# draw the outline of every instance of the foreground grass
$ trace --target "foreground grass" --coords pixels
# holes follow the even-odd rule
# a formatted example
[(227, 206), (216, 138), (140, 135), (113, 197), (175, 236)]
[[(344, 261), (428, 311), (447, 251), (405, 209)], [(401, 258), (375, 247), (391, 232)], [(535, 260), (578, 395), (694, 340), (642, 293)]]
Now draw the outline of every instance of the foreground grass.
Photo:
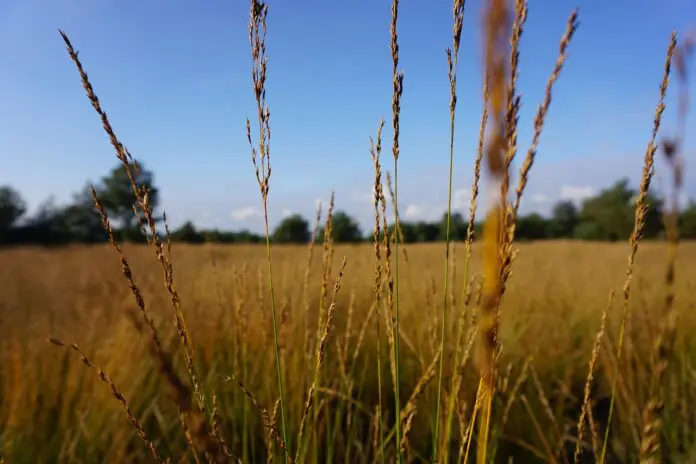
[[(0, 455), (9, 463), (64, 462), (145, 462), (152, 458), (108, 389), (69, 351), (57, 350), (45, 342), (47, 334), (78, 344), (90, 360), (110, 376), (161, 456), (182, 456), (194, 463), (175, 405), (164, 387), (155, 361), (148, 353), (148, 341), (134, 329), (132, 296), (113, 260), (113, 250), (105, 246), (47, 250), (29, 248), (1, 251), (0, 280)], [(575, 435), (591, 351), (610, 290), (623, 286), (628, 245), (569, 242), (522, 243), (500, 312), (505, 321), (500, 338), (503, 348), (490, 438), (501, 462), (513, 455), (518, 462), (572, 462)], [(214, 407), (219, 430), (230, 450), (245, 462), (262, 462), (273, 445), (259, 413), (230, 378), (240, 379), (270, 416), (278, 399), (273, 334), (268, 298), (265, 248), (250, 246), (179, 246), (173, 252), (179, 291), (204, 395)], [(336, 246), (334, 275), (344, 254), (351, 260), (336, 301), (333, 332), (327, 344), (322, 379), (317, 388), (317, 421), (306, 435), (308, 462), (371, 462), (375, 459), (377, 394), (376, 347), (371, 315), (374, 310), (373, 248), (369, 246)], [(443, 285), (441, 244), (401, 247), (401, 386), (403, 411), (416, 407), (410, 427), (404, 427), (406, 458), (419, 461), (431, 455), (437, 385), (437, 358)], [(642, 359), (649, 359), (664, 291), (661, 287), (667, 245), (645, 242), (637, 260), (626, 346), (617, 393), (608, 456), (634, 462), (639, 452), (642, 426), (641, 411), (649, 398), (652, 374)], [(306, 290), (300, 285), (307, 263), (306, 247), (273, 247), (279, 330), (288, 433), (296, 436), (303, 413), (305, 396), (313, 379), (315, 335), (322, 281), (322, 262), (314, 260)], [(679, 313), (679, 330), (673, 357), (667, 369), (662, 452), (675, 457), (693, 452), (696, 418), (689, 406), (696, 398), (696, 362), (694, 305), (696, 244), (684, 243), (677, 259), (675, 307)], [(179, 352), (169, 299), (150, 249), (138, 246), (125, 246), (138, 286), (147, 300), (165, 350)], [(596, 367), (587, 444), (601, 446), (614, 367), (620, 304), (611, 307)], [(473, 363), (474, 351), (464, 350), (463, 375), (452, 435), (452, 458), (459, 457), (461, 437), (471, 418), (479, 374)], [(387, 359), (383, 359), (383, 412), (385, 437), (394, 431), (394, 406)], [(452, 289), (450, 314), (465, 318), (465, 342), (473, 339), (475, 294), (463, 314), (459, 314), (460, 288)], [(480, 249), (474, 245), (471, 275), (480, 275)], [(443, 370), (445, 379), (451, 378), (453, 353), (445, 353)], [(176, 355), (178, 372), (186, 372), (183, 352)], [(384, 454), (391, 463), (397, 451), (392, 441)], [(458, 243), (454, 253), (460, 269), (464, 249)], [(457, 324), (451, 323), (447, 337), (453, 339)]]

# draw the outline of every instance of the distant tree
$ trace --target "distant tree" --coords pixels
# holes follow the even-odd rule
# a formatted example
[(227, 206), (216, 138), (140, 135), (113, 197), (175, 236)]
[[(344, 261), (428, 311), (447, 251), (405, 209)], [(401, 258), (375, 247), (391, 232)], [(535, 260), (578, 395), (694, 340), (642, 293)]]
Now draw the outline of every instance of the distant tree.
[(410, 222), (406, 221), (404, 222), (400, 222), (399, 225), (401, 230), (401, 234), (399, 235), (400, 243), (414, 243), (418, 241), (418, 235), (417, 224)]
[[(357, 243), (363, 241), (362, 232), (358, 223), (353, 218), (343, 211), (337, 211), (333, 213), (332, 226), (332, 237), (335, 242)], [(323, 233), (321, 235), (323, 238)]]
[[(636, 191), (628, 187), (628, 179), (622, 179), (610, 187), (602, 191), (596, 196), (584, 201), (580, 213), (580, 223), (577, 227), (576, 235), (579, 238), (595, 240), (624, 240), (628, 238), (633, 228)], [(645, 222), (644, 236), (648, 238), (659, 236), (662, 227), (662, 210), (660, 201), (649, 194), (646, 202), (648, 206)]]
[(311, 236), (308, 223), (300, 214), (294, 214), (284, 219), (275, 229), (272, 237), (275, 242), (282, 243), (305, 243), (310, 240)]
[(573, 233), (579, 222), (579, 214), (578, 209), (572, 201), (560, 201), (553, 207), (549, 227), (550, 236), (554, 238), (565, 238), (572, 237)]
[[(104, 206), (111, 220), (126, 231), (126, 235), (139, 232), (139, 224), (133, 210), (136, 199), (126, 172), (121, 163), (112, 169), (108, 175), (104, 177), (96, 188), (98, 195)], [(149, 203), (154, 211), (159, 203), (159, 191), (154, 184), (154, 174), (145, 168), (144, 164), (139, 162), (139, 173), (131, 166), (131, 170), (138, 185), (144, 187), (148, 193)]]
[[(460, 212), (456, 212), (451, 215), (450, 222), (450, 239), (456, 241), (461, 241), (465, 239), (467, 234), (468, 223)], [(447, 213), (444, 213), (440, 222), (440, 232), (438, 238), (441, 242), (446, 240), (447, 222)]]
[(26, 205), (19, 193), (9, 186), (2, 186), (0, 189), (0, 242), (8, 241), (10, 234), (12, 228), (23, 215), (26, 211)]
[(262, 242), (265, 239), (261, 236), (253, 233), (247, 230), (243, 230), (236, 233), (222, 233), (223, 240), (229, 240), (229, 242), (247, 243), (254, 244)]
[(203, 237), (205, 242), (212, 243), (223, 243), (223, 233), (217, 229), (212, 230), (203, 230), (199, 232)]
[(522, 240), (538, 240), (545, 239), (550, 237), (550, 225), (548, 220), (536, 213), (534, 213), (524, 216), (517, 217), (516, 234), (516, 238)]
[(186, 221), (182, 226), (171, 233), (171, 237), (172, 241), (176, 241), (190, 243), (203, 243), (205, 239), (204, 235), (199, 232), (191, 221)]
[(438, 240), (440, 236), (441, 230), (440, 224), (425, 222), (427, 221), (419, 221), (414, 225), (415, 237), (416, 235), (415, 242), (434, 242)]
[(62, 228), (72, 241), (91, 243), (105, 240), (107, 236), (99, 213), (94, 204), (91, 194), (91, 190), (89, 186), (85, 186), (80, 192), (74, 195), (72, 204), (60, 210), (57, 214), (58, 219)]
[(680, 216), (680, 234), (682, 238), (689, 239), (696, 239), (696, 201), (690, 201), (690, 202), (686, 209), (683, 210)]
[(65, 243), (71, 241), (71, 237), (66, 233), (63, 212), (64, 210), (56, 206), (54, 199), (52, 197), (40, 204), (35, 214), (27, 219), (26, 223), (17, 229), (17, 234), (16, 241), (27, 243), (54, 245)]

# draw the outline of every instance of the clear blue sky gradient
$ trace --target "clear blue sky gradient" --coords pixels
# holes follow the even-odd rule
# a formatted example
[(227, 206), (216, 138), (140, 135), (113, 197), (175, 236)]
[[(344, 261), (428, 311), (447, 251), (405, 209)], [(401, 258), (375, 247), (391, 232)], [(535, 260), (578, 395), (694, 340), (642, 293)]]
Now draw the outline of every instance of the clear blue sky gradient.
[[(245, 117), (255, 117), (248, 38), (248, 1), (0, 0), (0, 184), (10, 184), (22, 192), (32, 209), (53, 194), (57, 203), (64, 203), (88, 181), (96, 181), (116, 163), (115, 155), (86, 97), (56, 29), (67, 31), (121, 140), (155, 175), (173, 227), (188, 219), (203, 227), (260, 230), (260, 200), (245, 134)], [(686, 32), (696, 24), (696, 4), (691, 0), (531, 1), (521, 47), (521, 71), (518, 87), (522, 95), (518, 164), (530, 142), (534, 114), (555, 61), (569, 12), (578, 5), (581, 23), (557, 86), (523, 208), (544, 212), (558, 198), (578, 198), (626, 176), (636, 183), (650, 132), (670, 31)], [(391, 170), (391, 61), (389, 47), (390, 2), (386, 0), (324, 1), (270, 1), (267, 39), (268, 69), (267, 99), (272, 116), (270, 216), (274, 225), (285, 214), (296, 211), (312, 219), (316, 201), (336, 191), (337, 207), (355, 215), (369, 228), (372, 169), (368, 148), (381, 116), (386, 119), (383, 162)], [(451, 0), (402, 1), (398, 27), (404, 83), (399, 189), (404, 216), (429, 219), (439, 216), (446, 208), (448, 149), (448, 88), (445, 50), (452, 41)], [(482, 104), (481, 0), (467, 2), (460, 57), (456, 135), (455, 208), (465, 211)], [(686, 140), (686, 193), (696, 198), (696, 178), (692, 166), (694, 138)], [(675, 124), (677, 86), (671, 87), (663, 134), (672, 134)], [(692, 110), (688, 127), (695, 127)], [(668, 180), (660, 164), (658, 174)]]

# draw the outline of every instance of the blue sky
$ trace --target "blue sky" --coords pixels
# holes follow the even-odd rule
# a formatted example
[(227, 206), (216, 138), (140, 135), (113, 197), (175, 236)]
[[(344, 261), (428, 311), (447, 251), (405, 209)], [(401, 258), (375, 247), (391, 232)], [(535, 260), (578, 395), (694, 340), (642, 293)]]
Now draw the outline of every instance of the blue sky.
[[(22, 192), (32, 209), (53, 194), (57, 203), (67, 202), (88, 180), (96, 181), (116, 163), (115, 155), (84, 93), (58, 33), (59, 26), (69, 34), (121, 141), (154, 173), (173, 227), (188, 219), (203, 227), (261, 229), (260, 200), (245, 134), (245, 118), (255, 116), (247, 26), (248, 1), (116, 0), (0, 0), (0, 99), (0, 184), (10, 184)], [(696, 4), (691, 0), (625, 0), (599, 1), (531, 0), (521, 48), (521, 71), (518, 88), (522, 95), (519, 160), (529, 144), (534, 114), (555, 61), (566, 20), (573, 7), (580, 7), (580, 27), (570, 48), (570, 57), (557, 86), (523, 208), (544, 212), (559, 198), (580, 198), (625, 176), (637, 181), (651, 127), (670, 31), (685, 32), (696, 24)], [(390, 1), (386, 0), (322, 1), (270, 1), (267, 38), (268, 72), (267, 99), (271, 112), (273, 170), (269, 205), (272, 224), (293, 211), (312, 219), (316, 200), (326, 200), (334, 189), (338, 207), (356, 216), (366, 227), (370, 224), (372, 169), (368, 148), (381, 116), (386, 119), (383, 164), (391, 170), (391, 62), (389, 48)], [(402, 0), (398, 26), (404, 82), (399, 190), (404, 216), (431, 220), (446, 208), (448, 153), (448, 88), (445, 50), (451, 43), (451, 1)], [(481, 0), (467, 2), (460, 55), (455, 157), (455, 208), (466, 209), (482, 102)], [(696, 198), (696, 177), (689, 165), (695, 147), (693, 138), (686, 140), (686, 193)], [(664, 135), (673, 133), (677, 86), (671, 87)]]

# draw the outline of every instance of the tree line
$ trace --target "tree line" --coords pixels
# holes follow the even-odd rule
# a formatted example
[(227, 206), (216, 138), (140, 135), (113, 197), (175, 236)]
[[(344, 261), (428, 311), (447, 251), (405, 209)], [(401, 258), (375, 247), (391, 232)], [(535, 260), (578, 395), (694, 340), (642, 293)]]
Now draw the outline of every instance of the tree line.
[[(32, 244), (55, 245), (74, 243), (101, 243), (107, 239), (99, 213), (96, 209), (92, 197), (92, 187), (101, 201), (119, 240), (135, 242), (145, 241), (134, 207), (135, 198), (125, 170), (119, 164), (93, 186), (88, 185), (74, 195), (68, 205), (57, 206), (53, 200), (45, 201), (32, 216), (27, 215), (26, 204), (20, 193), (9, 186), (0, 186), (0, 245)], [(553, 207), (550, 215), (546, 217), (536, 213), (518, 216), (516, 236), (519, 240), (572, 239), (603, 241), (627, 240), (633, 227), (634, 201), (637, 192), (630, 187), (627, 179), (623, 179), (577, 205), (571, 201), (559, 201)], [(222, 243), (258, 243), (266, 238), (247, 230), (233, 231), (198, 229), (190, 220), (169, 234), (172, 241), (194, 243), (213, 242)], [(446, 212), (439, 221), (400, 221), (400, 239), (406, 243), (445, 241), (447, 218)], [(272, 232), (271, 239), (277, 243), (306, 243), (312, 239), (310, 223), (302, 215), (295, 214), (283, 219)], [(332, 217), (332, 237), (335, 242), (356, 243), (372, 240), (372, 231), (363, 231), (356, 220), (343, 211), (335, 211)], [(662, 202), (651, 193), (648, 197), (649, 208), (645, 220), (645, 238), (660, 239), (664, 233)], [(696, 202), (692, 201), (680, 213), (680, 234), (682, 238), (696, 239)], [(156, 211), (160, 193), (154, 183), (154, 174), (139, 163), (136, 182), (148, 189), (149, 202)], [(450, 235), (454, 241), (465, 240), (469, 221), (459, 212), (451, 214)], [(482, 225), (477, 222), (474, 233), (479, 234)], [(318, 241), (324, 236), (322, 228), (317, 235)]]

